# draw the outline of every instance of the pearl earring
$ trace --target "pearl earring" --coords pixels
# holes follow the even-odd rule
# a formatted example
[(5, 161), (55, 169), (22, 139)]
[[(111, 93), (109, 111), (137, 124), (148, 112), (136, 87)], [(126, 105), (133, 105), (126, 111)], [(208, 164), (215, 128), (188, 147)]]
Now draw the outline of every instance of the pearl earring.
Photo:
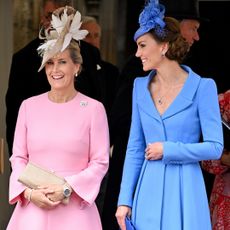
[(78, 75), (78, 73), (76, 73), (75, 76), (76, 78)]

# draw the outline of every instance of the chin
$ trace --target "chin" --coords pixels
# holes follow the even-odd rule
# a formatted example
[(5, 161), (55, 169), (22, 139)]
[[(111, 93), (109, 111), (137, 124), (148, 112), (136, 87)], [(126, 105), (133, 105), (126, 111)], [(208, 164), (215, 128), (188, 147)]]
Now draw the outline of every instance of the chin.
[(146, 71), (152, 70), (150, 68), (146, 67), (143, 66), (143, 71), (148, 72)]

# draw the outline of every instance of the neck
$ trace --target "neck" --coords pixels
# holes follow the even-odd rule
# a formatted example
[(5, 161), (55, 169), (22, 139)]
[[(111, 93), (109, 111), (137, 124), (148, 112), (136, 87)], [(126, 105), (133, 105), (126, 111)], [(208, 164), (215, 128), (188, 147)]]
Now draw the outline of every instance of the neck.
[(60, 92), (53, 90), (49, 91), (48, 93), (48, 97), (52, 102), (59, 103), (65, 103), (71, 100), (76, 96), (77, 92), (74, 88), (73, 90), (66, 92)]
[(172, 68), (168, 68), (167, 70), (163, 70), (157, 71), (157, 73), (155, 77), (155, 81), (161, 85), (173, 87), (171, 86), (175, 86), (179, 84), (183, 84), (185, 81), (187, 77), (188, 73), (185, 71), (178, 65), (178, 68), (177, 66)]

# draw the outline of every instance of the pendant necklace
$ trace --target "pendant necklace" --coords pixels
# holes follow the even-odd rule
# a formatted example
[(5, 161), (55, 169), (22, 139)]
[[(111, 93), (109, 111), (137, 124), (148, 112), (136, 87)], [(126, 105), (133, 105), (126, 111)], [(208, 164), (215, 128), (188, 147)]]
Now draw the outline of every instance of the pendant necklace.
[(158, 96), (157, 101), (158, 104), (160, 105), (164, 104), (164, 102), (163, 98), (168, 94), (169, 94), (169, 93), (173, 87), (171, 86), (166, 92), (166, 93), (161, 96)]
[(171, 90), (182, 86), (184, 84), (182, 83), (180, 84), (179, 84), (169, 87), (169, 88), (166, 92), (166, 93), (162, 95), (164, 96), (158, 96), (157, 101), (157, 103), (160, 105), (162, 105), (166, 102), (162, 99), (165, 99), (163, 98), (167, 96), (165, 95), (168, 95), (171, 91)]
[(163, 104), (162, 97), (158, 98), (157, 103), (158, 101), (158, 104), (162, 105)]

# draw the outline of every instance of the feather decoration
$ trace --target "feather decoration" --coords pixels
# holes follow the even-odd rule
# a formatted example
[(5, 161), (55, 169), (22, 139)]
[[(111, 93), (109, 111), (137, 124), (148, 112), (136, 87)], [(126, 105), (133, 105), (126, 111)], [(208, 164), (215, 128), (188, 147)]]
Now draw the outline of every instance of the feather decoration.
[(52, 49), (52, 48), (55, 44), (57, 40), (58, 39), (51, 39), (53, 40), (49, 40), (41, 45), (41, 46), (38, 47), (37, 50), (40, 56), (42, 56), (45, 54), (43, 53), (50, 49)]
[(72, 38), (78, 41), (84, 39), (88, 32), (87, 30), (80, 30), (81, 24), (81, 16), (80, 12), (77, 11), (74, 16), (72, 22), (70, 26), (69, 31), (65, 36), (65, 37), (61, 51), (61, 52), (65, 50), (65, 49), (69, 44)]
[(87, 30), (81, 30), (80, 28), (82, 23), (81, 20), (81, 15), (79, 11), (78, 11), (74, 14), (67, 15), (67, 8), (65, 8), (63, 13), (60, 18), (54, 14), (52, 14), (51, 28), (50, 29), (45, 38), (46, 39), (45, 43), (38, 47), (37, 51), (43, 58), (42, 63), (38, 71), (40, 71), (44, 66), (47, 61), (59, 52), (63, 51), (67, 48), (71, 41), (73, 39), (78, 41), (84, 39), (88, 32)]
[(58, 32), (59, 35), (61, 33), (64, 27), (67, 22), (68, 18), (67, 13), (67, 9), (64, 9), (64, 12), (62, 16), (61, 15), (61, 19), (53, 14), (52, 15), (52, 19), (51, 23), (52, 27)]
[(74, 34), (73, 35), (73, 38), (78, 41), (79, 40), (81, 40), (85, 38), (88, 33), (88, 31), (86, 30), (80, 30), (81, 24), (82, 24), (81, 20), (81, 16), (80, 12), (77, 11), (73, 19), (72, 23), (70, 27), (70, 33)]
[(163, 21), (165, 10), (164, 6), (160, 4), (159, 3), (158, 1), (154, 0), (150, 0), (141, 13), (139, 17), (139, 22), (140, 26), (143, 26), (151, 28), (155, 28), (157, 25), (161, 27), (162, 28), (164, 28), (165, 24), (165, 22)]
[(135, 32), (134, 39), (136, 41), (138, 37), (148, 32), (152, 29), (154, 29), (155, 33), (161, 38), (162, 38), (166, 35), (164, 17), (165, 9), (164, 5), (161, 4), (160, 5), (158, 0), (151, 0), (147, 1), (145, 6), (139, 16), (139, 25), (140, 25), (139, 29)]

